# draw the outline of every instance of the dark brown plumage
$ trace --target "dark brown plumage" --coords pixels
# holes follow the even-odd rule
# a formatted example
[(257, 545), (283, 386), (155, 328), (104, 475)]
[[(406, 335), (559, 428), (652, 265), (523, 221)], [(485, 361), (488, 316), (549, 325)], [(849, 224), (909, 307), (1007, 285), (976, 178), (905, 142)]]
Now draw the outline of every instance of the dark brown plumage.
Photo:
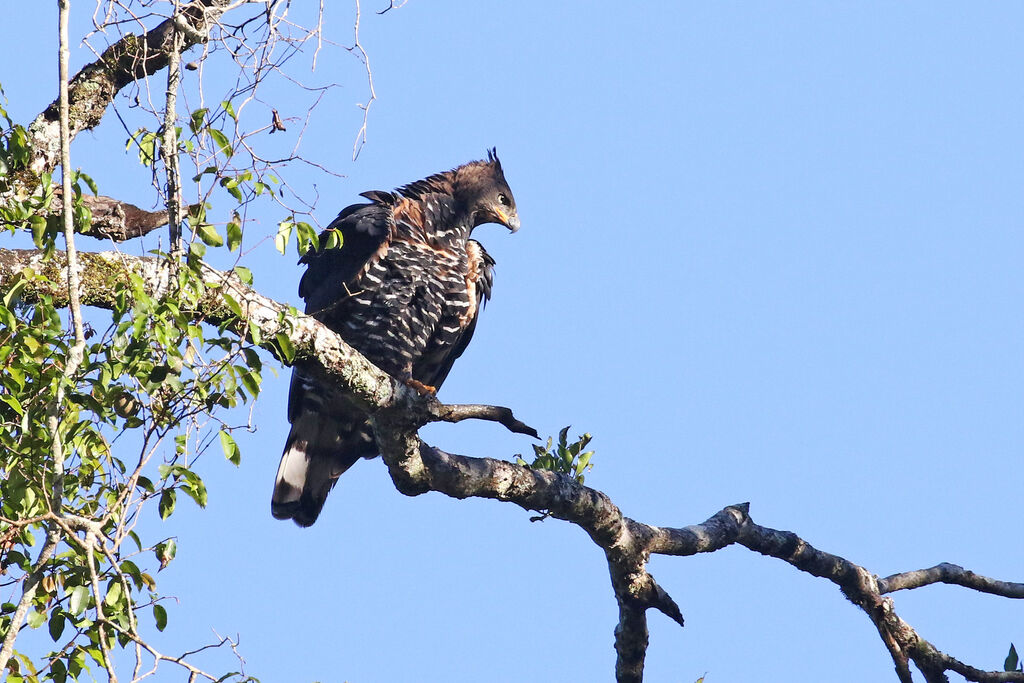
[[(520, 227), (515, 204), (494, 149), (484, 159), (399, 187), (395, 192), (369, 191), (361, 195), (371, 202), (346, 207), (320, 237), (325, 245), (330, 229), (342, 232), (342, 247), (308, 252), (300, 261), (308, 266), (298, 288), (309, 314), (319, 319), (380, 368), (414, 386), (439, 387), (471, 339), (483, 302), (491, 296), (494, 261), (470, 234), (479, 224), (495, 222), (515, 231)], [(297, 367), (293, 372), (287, 413), (291, 428), (277, 476), (272, 501), (272, 514), (279, 519), (292, 519), (302, 527), (313, 524), (337, 478), (360, 458), (376, 456), (376, 446), (366, 416)]]

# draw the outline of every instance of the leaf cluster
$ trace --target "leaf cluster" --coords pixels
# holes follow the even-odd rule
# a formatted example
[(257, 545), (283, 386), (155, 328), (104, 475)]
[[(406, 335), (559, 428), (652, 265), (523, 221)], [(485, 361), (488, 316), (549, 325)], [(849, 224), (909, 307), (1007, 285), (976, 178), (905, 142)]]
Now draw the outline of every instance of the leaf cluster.
[(566, 426), (559, 432), (557, 444), (550, 436), (545, 445), (533, 445), (535, 457), (532, 463), (527, 463), (520, 454), (515, 456), (517, 464), (535, 469), (549, 470), (567, 475), (580, 484), (584, 483), (585, 477), (584, 473), (592, 469), (591, 459), (594, 454), (593, 450), (588, 451), (584, 450), (593, 438), (588, 432), (580, 436), (572, 443), (568, 443), (568, 433), (571, 426)]

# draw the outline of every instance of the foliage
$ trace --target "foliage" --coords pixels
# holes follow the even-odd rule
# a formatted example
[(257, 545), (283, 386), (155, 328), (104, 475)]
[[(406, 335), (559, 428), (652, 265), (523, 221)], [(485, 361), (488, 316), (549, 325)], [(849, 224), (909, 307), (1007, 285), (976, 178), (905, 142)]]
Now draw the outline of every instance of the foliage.
[[(179, 547), (174, 537), (147, 537), (157, 525), (143, 522), (144, 513), (167, 521), (176, 511), (181, 494), (202, 508), (209, 496), (195, 461), (215, 442), (237, 466), (241, 454), (221, 413), (259, 395), (263, 362), (255, 347), (231, 333), (197, 323), (194, 309), (210, 288), (199, 275), (205, 245), (197, 241), (176, 269), (171, 296), (153, 298), (138, 276), (118, 296), (117, 306), (106, 318), (91, 314), (82, 363), (67, 377), (72, 339), (62, 319), (64, 279), (48, 257), (40, 269), (7, 288), (0, 303), (0, 588), (5, 592), (0, 610), (0, 641), (7, 638), (21, 602), (28, 609), (25, 622), (30, 630), (45, 627), (53, 649), (39, 657), (15, 650), (6, 670), (9, 683), (79, 680), (94, 666), (109, 670), (113, 651), (140, 643), (144, 631), (162, 631), (168, 623), (167, 597), (159, 591), (156, 574), (176, 557)], [(54, 194), (47, 175), (37, 179), (34, 193), (7, 198), (0, 207), (4, 224), (12, 233), (31, 228), (35, 245), (52, 257), (58, 237), (58, 220), (48, 213)], [(12, 124), (0, 107), (7, 125), (0, 133), (0, 187), (14, 187), (29, 155), (23, 128)], [(84, 190), (97, 191), (87, 174), (74, 174), (75, 218), (79, 228), (88, 228), (91, 216), (80, 200)], [(21, 298), (30, 282), (51, 293), (32, 300)], [(62, 468), (53, 456), (57, 446), (65, 454)], [(223, 680), (244, 680), (241, 674), (230, 674)]]
[[(196, 461), (216, 443), (230, 462), (240, 465), (241, 453), (231, 432), (248, 424), (229, 424), (230, 411), (259, 395), (263, 371), (259, 327), (237, 325), (244, 314), (238, 302), (200, 277), (207, 260), (227, 259), (242, 282), (252, 285), (252, 273), (238, 261), (262, 234), (244, 244), (253, 202), (268, 203), (281, 212), (275, 244), (284, 255), (294, 234), (296, 251), (341, 246), (341, 232), (329, 230), (323, 245), (312, 215), (314, 206), (283, 180), (283, 169), (291, 162), (311, 163), (297, 153), (305, 126), (273, 139), (275, 144), (290, 136), (290, 156), (262, 155), (255, 136), (268, 131), (257, 89), (310, 41), (312, 66), (322, 47), (319, 18), (309, 30), (284, 15), (289, 8), (231, 7), (238, 24), (211, 21), (205, 43), (210, 54), (225, 47), (240, 76), (220, 98), (206, 97), (202, 70), (190, 63), (180, 100), (209, 103), (175, 118), (175, 99), (138, 98), (117, 113), (129, 132), (126, 149), (135, 155), (165, 204), (168, 196), (194, 197), (182, 214), (189, 241), (182, 257), (150, 252), (166, 261), (171, 285), (167, 294), (156, 297), (137, 276), (118, 295), (117, 307), (107, 315), (90, 310), (81, 362), (63, 309), (68, 306), (67, 282), (57, 266), (62, 232), (58, 188), (49, 173), (33, 174), (32, 133), (12, 120), (0, 101), (0, 226), (14, 238), (28, 232), (44, 258), (39, 268), (0, 288), (0, 642), (0, 677), (12, 682), (96, 678), (89, 668), (109, 671), (119, 648), (146, 652), (153, 667), (166, 660), (188, 669), (190, 680), (250, 680), (235, 672), (216, 677), (193, 668), (183, 657), (163, 657), (142, 635), (165, 629), (171, 617), (168, 597), (159, 590), (157, 574), (179, 555), (195, 551), (162, 528), (185, 499), (205, 507), (209, 495)], [(143, 16), (115, 2), (92, 37), (117, 42), (116, 50), (132, 52), (140, 41), (123, 27), (164, 23), (176, 7), (168, 3)], [(93, 219), (84, 196), (99, 190), (87, 173), (72, 171), (74, 225), (77, 231), (87, 231)], [(203, 323), (196, 306), (214, 294), (234, 316), (215, 327)], [(275, 353), (288, 363), (295, 356), (291, 341), (283, 333), (275, 339)], [(307, 88), (310, 116), (325, 88)], [(164, 136), (165, 108), (176, 121), (175, 136)], [(274, 133), (287, 130), (277, 111), (273, 109)], [(189, 172), (167, 173), (176, 158)], [(32, 656), (10, 647), (32, 642)], [(83, 272), (80, 277), (104, 280), (106, 273)], [(78, 90), (96, 97), (102, 88)], [(111, 46), (90, 46), (98, 55)], [(176, 150), (162, 148), (176, 139)], [(147, 77), (131, 72), (139, 84)]]
[(535, 469), (549, 470), (570, 476), (577, 483), (583, 484), (585, 479), (584, 473), (594, 468), (590, 462), (595, 451), (583, 451), (592, 439), (591, 434), (586, 433), (578, 437), (576, 441), (570, 444), (567, 440), (569, 430), (571, 426), (566, 426), (559, 432), (557, 444), (553, 444), (553, 440), (550, 436), (544, 446), (534, 445), (535, 457), (533, 463), (527, 463), (520, 454), (515, 456), (517, 464)]

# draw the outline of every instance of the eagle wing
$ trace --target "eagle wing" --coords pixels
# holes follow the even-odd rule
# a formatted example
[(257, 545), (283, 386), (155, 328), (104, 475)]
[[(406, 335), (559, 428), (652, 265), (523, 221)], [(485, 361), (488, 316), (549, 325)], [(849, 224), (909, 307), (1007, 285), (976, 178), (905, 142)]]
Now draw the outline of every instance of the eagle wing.
[(327, 310), (348, 296), (347, 287), (365, 267), (372, 264), (378, 256), (382, 246), (386, 245), (393, 236), (395, 225), (393, 206), (397, 198), (390, 193), (377, 191), (365, 192), (361, 196), (371, 199), (371, 203), (354, 204), (344, 209), (321, 234), (320, 241), (324, 244), (331, 230), (338, 230), (342, 236), (341, 248), (310, 250), (298, 262), (306, 265), (307, 269), (300, 281), (299, 294), (306, 302), (305, 312), (318, 318), (318, 313)]
[(468, 240), (467, 245), (467, 253), (469, 260), (469, 272), (466, 279), (467, 295), (473, 303), (468, 322), (454, 341), (437, 349), (432, 353), (428, 352), (422, 362), (424, 368), (421, 373), (424, 377), (423, 382), (435, 387), (440, 387), (448, 375), (455, 361), (463, 354), (472, 338), (483, 306), (489, 300), (493, 284), (495, 261), (477, 240)]

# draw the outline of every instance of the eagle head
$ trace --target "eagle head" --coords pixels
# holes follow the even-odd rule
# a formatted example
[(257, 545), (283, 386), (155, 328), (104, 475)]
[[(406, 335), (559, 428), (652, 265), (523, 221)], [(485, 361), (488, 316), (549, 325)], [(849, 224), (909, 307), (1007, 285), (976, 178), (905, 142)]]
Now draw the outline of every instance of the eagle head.
[(459, 201), (464, 203), (473, 219), (473, 227), (486, 223), (497, 223), (505, 226), (513, 233), (519, 229), (520, 223), (513, 195), (505, 179), (501, 165), (494, 148), (488, 151), (488, 159), (470, 163), (457, 169), (454, 185), (454, 194)]

